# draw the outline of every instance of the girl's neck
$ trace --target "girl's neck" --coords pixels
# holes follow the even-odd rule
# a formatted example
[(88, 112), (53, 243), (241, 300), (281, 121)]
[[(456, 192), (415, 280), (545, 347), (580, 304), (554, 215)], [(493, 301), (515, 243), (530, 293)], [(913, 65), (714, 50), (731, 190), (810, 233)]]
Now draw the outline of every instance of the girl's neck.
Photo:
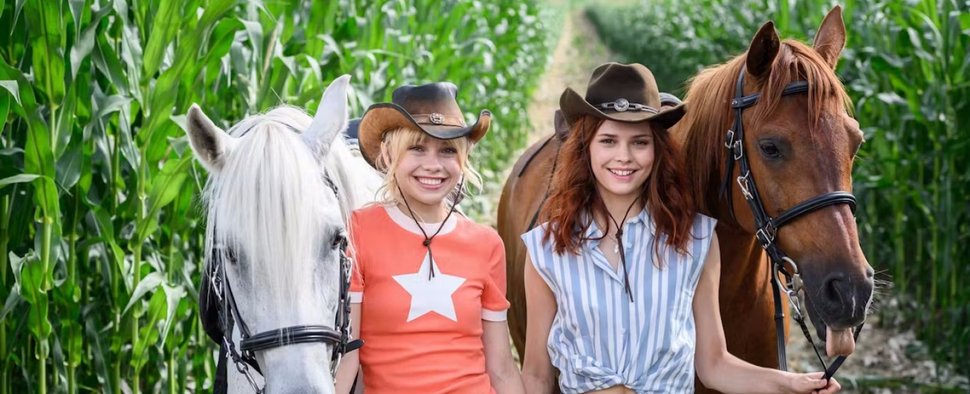
[(596, 218), (598, 225), (602, 228), (610, 228), (609, 234), (613, 234), (617, 230), (614, 225), (613, 220), (615, 220), (617, 225), (623, 226), (625, 221), (637, 215), (643, 209), (644, 205), (643, 199), (638, 195), (618, 196), (602, 190), (598, 190), (600, 197), (608, 213), (612, 218), (608, 217)]
[(413, 218), (417, 221), (424, 223), (440, 223), (444, 221), (448, 213), (447, 209), (443, 204), (431, 205), (424, 204), (414, 199), (409, 198), (406, 205), (404, 201), (398, 201), (396, 205), (404, 214), (411, 216), (413, 211)]

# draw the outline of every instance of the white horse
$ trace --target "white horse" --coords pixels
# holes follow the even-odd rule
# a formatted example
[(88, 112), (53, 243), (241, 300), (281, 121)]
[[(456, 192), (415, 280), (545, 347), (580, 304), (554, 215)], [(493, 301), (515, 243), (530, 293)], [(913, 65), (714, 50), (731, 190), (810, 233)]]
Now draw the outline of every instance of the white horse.
[[(299, 108), (283, 106), (264, 114), (247, 117), (226, 132), (220, 129), (194, 104), (188, 112), (187, 133), (196, 157), (210, 173), (204, 192), (207, 213), (206, 250), (223, 257), (226, 282), (230, 282), (239, 315), (252, 334), (293, 326), (316, 325), (333, 328), (338, 303), (340, 248), (345, 223), (350, 211), (372, 201), (381, 182), (380, 175), (349, 149), (341, 135), (347, 126), (347, 91), (350, 76), (341, 76), (327, 88), (313, 119)], [(316, 342), (290, 345), (254, 352), (263, 377), (253, 371), (257, 384), (270, 393), (333, 393), (334, 384), (330, 369), (332, 345)], [(253, 386), (234, 366), (232, 360), (222, 360), (228, 364), (228, 393), (253, 392)], [(236, 322), (232, 335), (235, 348), (240, 349), (240, 323)], [(214, 264), (207, 258), (207, 271)]]

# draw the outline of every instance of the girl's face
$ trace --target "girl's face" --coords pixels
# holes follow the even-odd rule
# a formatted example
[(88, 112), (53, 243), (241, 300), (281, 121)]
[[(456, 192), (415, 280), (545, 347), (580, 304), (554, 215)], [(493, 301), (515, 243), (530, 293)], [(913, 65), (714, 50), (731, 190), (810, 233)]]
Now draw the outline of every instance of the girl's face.
[(649, 177), (654, 159), (653, 131), (648, 123), (625, 123), (606, 119), (596, 131), (589, 148), (592, 171), (597, 183), (597, 187), (603, 197), (612, 197), (617, 198), (634, 197), (640, 193), (641, 188)]
[(427, 207), (436, 207), (441, 206), (443, 200), (454, 189), (462, 174), (458, 150), (451, 144), (445, 141), (433, 138), (422, 138), (405, 149), (402, 154), (398, 157), (394, 174), (401, 191), (410, 204), (418, 203)]

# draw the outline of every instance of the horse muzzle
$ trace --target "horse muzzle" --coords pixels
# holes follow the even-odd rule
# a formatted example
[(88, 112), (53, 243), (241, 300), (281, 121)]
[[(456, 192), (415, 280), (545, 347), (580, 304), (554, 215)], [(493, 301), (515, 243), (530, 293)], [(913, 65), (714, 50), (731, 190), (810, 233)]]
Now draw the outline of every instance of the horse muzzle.
[[(872, 268), (867, 266), (862, 275), (852, 275), (842, 271), (828, 272), (820, 280), (816, 282), (806, 278), (806, 304), (810, 317), (815, 324), (818, 336), (826, 342), (826, 352), (830, 356), (851, 354), (854, 350), (855, 344), (853, 333), (854, 328), (864, 323), (872, 298), (874, 282)], [(819, 283), (815, 286), (811, 286), (812, 282)]]

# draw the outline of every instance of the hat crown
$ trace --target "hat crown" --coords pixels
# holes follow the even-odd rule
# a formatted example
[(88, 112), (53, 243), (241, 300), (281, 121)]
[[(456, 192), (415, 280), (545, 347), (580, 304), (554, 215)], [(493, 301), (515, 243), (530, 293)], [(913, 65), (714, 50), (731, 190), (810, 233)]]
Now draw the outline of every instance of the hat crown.
[(596, 68), (593, 73), (587, 86), (585, 100), (595, 106), (605, 103), (616, 102), (622, 99), (634, 104), (645, 105), (655, 109), (661, 108), (659, 93), (656, 81), (651, 71), (643, 65), (636, 63), (630, 64), (606, 63)]
[(394, 90), (391, 102), (398, 105), (412, 115), (429, 115), (431, 120), (439, 119), (439, 116), (430, 116), (435, 114), (463, 119), (464, 115), (457, 102), (457, 86), (449, 82), (437, 82), (423, 85), (404, 85)]

